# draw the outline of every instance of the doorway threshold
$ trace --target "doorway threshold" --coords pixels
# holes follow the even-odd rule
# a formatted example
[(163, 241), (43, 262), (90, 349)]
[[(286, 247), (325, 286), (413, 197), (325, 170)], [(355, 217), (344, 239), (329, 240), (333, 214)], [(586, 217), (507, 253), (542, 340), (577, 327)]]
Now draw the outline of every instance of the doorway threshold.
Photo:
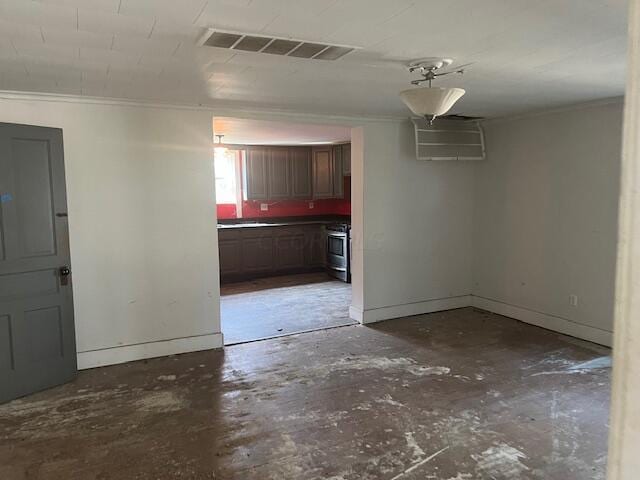
[(241, 340), (236, 341), (232, 341), (228, 343), (225, 342), (224, 347), (227, 347), (257, 342), (279, 338), (303, 334), (326, 330), (331, 330), (345, 327), (354, 326), (360, 325), (358, 321), (352, 320), (351, 322), (337, 325), (326, 326), (303, 330), (297, 331), (285, 332), (278, 334), (270, 335), (253, 339)]

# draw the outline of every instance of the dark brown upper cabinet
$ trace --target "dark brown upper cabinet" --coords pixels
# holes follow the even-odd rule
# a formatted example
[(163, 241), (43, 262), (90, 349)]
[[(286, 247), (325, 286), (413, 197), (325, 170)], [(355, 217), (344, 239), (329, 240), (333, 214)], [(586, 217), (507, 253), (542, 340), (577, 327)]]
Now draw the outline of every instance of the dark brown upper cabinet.
[(326, 145), (317, 147), (293, 146), (248, 146), (243, 168), (244, 199), (264, 201), (270, 200), (343, 198), (344, 194), (343, 190), (345, 170), (345, 162), (350, 162), (350, 150), (347, 145)]
[(246, 153), (245, 160), (243, 163), (243, 174), (244, 196), (246, 200), (267, 200), (269, 192), (268, 176), (269, 162), (269, 153), (267, 147), (248, 147)]
[(312, 198), (312, 184), (311, 151), (311, 147), (292, 147), (290, 151), (291, 177), (291, 197), (297, 199), (308, 199)]
[(342, 145), (337, 145), (333, 147), (333, 174), (332, 178), (333, 182), (333, 198), (344, 198), (344, 191), (343, 186), (344, 186), (343, 163), (343, 150)]
[(333, 150), (333, 146), (320, 146), (312, 148), (312, 168), (313, 190), (313, 197), (317, 199), (334, 198), (334, 175)]
[(268, 187), (268, 196), (269, 200), (277, 200), (288, 199), (292, 197), (291, 167), (290, 156), (290, 151), (289, 147), (272, 147), (268, 149), (268, 173), (267, 177)]
[(351, 176), (351, 144), (347, 143), (342, 145), (342, 152), (343, 172), (344, 176)]

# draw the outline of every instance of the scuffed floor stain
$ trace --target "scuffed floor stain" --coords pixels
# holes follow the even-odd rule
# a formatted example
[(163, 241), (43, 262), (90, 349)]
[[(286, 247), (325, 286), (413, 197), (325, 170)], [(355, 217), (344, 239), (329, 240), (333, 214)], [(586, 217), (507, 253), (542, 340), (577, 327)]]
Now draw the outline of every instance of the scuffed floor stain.
[(406, 432), (405, 435), (407, 445), (412, 452), (412, 458), (415, 460), (419, 460), (426, 455), (424, 451), (417, 443), (414, 437), (412, 432)]
[(442, 366), (433, 366), (420, 364), (415, 360), (411, 358), (390, 358), (383, 356), (359, 355), (361, 356), (348, 357), (337, 362), (321, 366), (320, 368), (325, 372), (348, 371), (356, 371), (376, 369), (385, 372), (390, 372), (405, 371), (415, 376), (440, 375), (445, 375), (450, 373), (450, 368)]
[[(440, 455), (444, 452), (450, 448), (448, 446), (443, 448), (431, 455), (419, 461), (408, 468), (399, 474), (393, 477), (391, 480), (399, 480), (406, 477), (414, 471), (420, 468)], [(433, 475), (427, 475), (422, 478), (437, 478)]]
[(153, 412), (172, 412), (181, 410), (187, 407), (186, 402), (179, 397), (176, 393), (168, 391), (162, 391), (160, 392), (155, 392), (147, 394), (141, 399), (137, 400), (135, 404), (139, 410)]
[[(348, 327), (236, 346), (220, 351), (200, 352), (81, 372), (73, 383), (0, 406), (0, 479), (91, 480), (223, 479), (228, 480), (519, 480), (605, 480), (610, 369), (600, 367), (607, 352), (567, 340), (555, 334), (494, 315), (465, 309), (384, 322), (371, 327)], [(562, 371), (579, 367), (580, 375), (534, 375), (546, 371)]]
[(379, 398), (375, 398), (374, 401), (376, 403), (390, 405), (398, 407), (406, 407), (405, 405), (400, 402), (394, 400), (392, 396), (389, 394), (385, 394), (383, 397)]
[(563, 362), (566, 368), (559, 370), (554, 370), (538, 372), (531, 375), (532, 376), (551, 375), (574, 374), (584, 374), (590, 372), (591, 370), (604, 369), (610, 369), (612, 365), (612, 361), (611, 356), (604, 356), (585, 362), (581, 362), (576, 364), (572, 364), (569, 362)]
[(571, 367), (570, 366), (570, 370), (579, 370), (583, 371), (596, 369), (611, 368), (612, 366), (612, 360), (611, 356), (604, 356), (589, 361), (580, 363)]
[(489, 478), (512, 479), (521, 479), (524, 472), (530, 469), (521, 461), (528, 457), (519, 450), (507, 444), (502, 443), (489, 448), (478, 455), (471, 455), (472, 458), (477, 461), (477, 473), (482, 476)]

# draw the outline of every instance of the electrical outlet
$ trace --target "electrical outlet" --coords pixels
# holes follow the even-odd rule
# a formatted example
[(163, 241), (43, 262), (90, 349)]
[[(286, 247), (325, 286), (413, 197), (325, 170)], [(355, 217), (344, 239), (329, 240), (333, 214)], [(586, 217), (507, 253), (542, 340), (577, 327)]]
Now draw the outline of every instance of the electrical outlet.
[(569, 302), (572, 307), (577, 307), (578, 305), (578, 296), (574, 294), (570, 294), (572, 295), (569, 295)]
[(308, 207), (309, 205), (309, 209), (314, 209), (314, 202), (310, 201), (312, 202), (309, 202)]
[(260, 205), (260, 210), (263, 211), (268, 211), (268, 204), (262, 203)]

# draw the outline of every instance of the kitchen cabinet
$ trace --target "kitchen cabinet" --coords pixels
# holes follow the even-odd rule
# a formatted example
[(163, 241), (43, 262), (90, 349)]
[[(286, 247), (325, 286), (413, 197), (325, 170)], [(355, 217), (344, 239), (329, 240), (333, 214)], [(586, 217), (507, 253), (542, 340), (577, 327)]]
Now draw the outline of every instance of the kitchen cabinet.
[(272, 147), (267, 150), (268, 158), (268, 172), (267, 176), (268, 190), (268, 200), (278, 200), (291, 198), (292, 194), (291, 177), (290, 148), (286, 147)]
[(269, 165), (269, 151), (267, 147), (249, 147), (246, 152), (243, 171), (244, 196), (246, 200), (268, 200), (269, 187), (267, 178)]
[(244, 199), (260, 201), (298, 199), (327, 199), (344, 197), (344, 182), (345, 168), (350, 174), (350, 145), (329, 145), (312, 147), (248, 146), (243, 166)]
[(225, 228), (218, 230), (220, 263), (220, 277), (222, 283), (290, 273), (302, 273), (324, 270), (325, 246), (324, 228), (322, 224), (310, 224), (308, 225), (285, 225), (281, 226)]
[(312, 159), (313, 197), (317, 199), (336, 198), (343, 198), (344, 194), (343, 184), (343, 150), (341, 145), (330, 146), (314, 147), (312, 151)]
[(305, 250), (307, 237), (303, 228), (287, 227), (276, 231), (274, 235), (275, 253), (275, 270), (279, 272), (293, 270), (304, 269), (306, 260)]
[(256, 274), (265, 273), (272, 271), (274, 267), (273, 250), (274, 243), (272, 230), (268, 228), (263, 229), (261, 228), (246, 232), (241, 231), (241, 260), (242, 269), (240, 273)]
[(343, 152), (342, 145), (337, 145), (333, 147), (332, 171), (333, 193), (333, 198), (344, 198), (344, 186), (343, 163)]
[(312, 192), (311, 147), (293, 147), (290, 149), (291, 181), (291, 198), (300, 199), (308, 199), (312, 198)]
[(344, 176), (351, 176), (351, 144), (347, 143), (342, 145), (342, 151), (343, 173)]
[(309, 244), (309, 250), (308, 265), (311, 267), (317, 267), (324, 268), (325, 265), (326, 241), (324, 226), (320, 226), (320, 228), (311, 229), (308, 233)]
[(313, 197), (317, 199), (329, 198), (333, 197), (334, 188), (333, 150), (332, 146), (325, 146), (321, 147), (314, 147), (312, 150), (312, 169), (313, 191)]
[(238, 231), (231, 231), (219, 239), (220, 272), (222, 276), (238, 274), (242, 271), (242, 266), (241, 245), (240, 236)]

